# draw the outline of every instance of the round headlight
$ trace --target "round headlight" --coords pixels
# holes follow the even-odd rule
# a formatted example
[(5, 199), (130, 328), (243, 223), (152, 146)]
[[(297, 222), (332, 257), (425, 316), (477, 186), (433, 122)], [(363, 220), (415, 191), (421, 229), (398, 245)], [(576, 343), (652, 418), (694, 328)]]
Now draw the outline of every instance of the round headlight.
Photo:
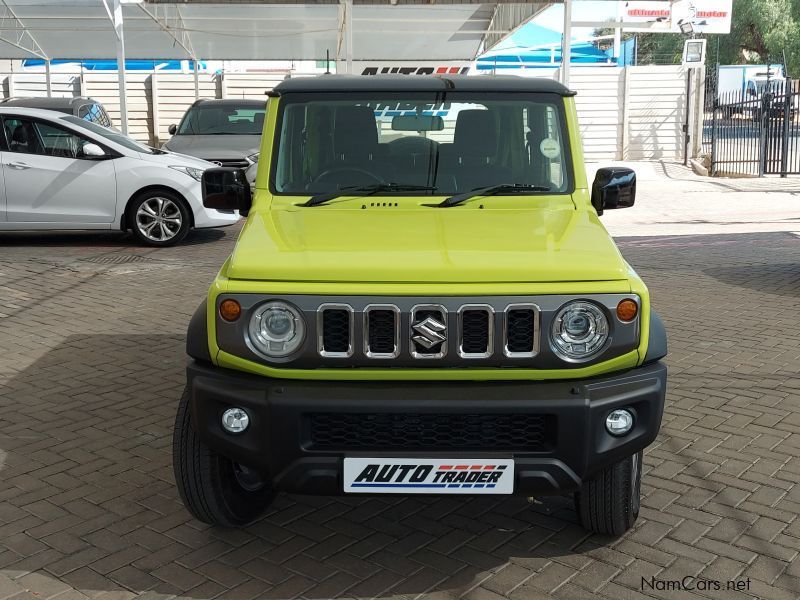
[(608, 339), (608, 321), (603, 311), (595, 304), (584, 301), (574, 301), (563, 306), (556, 314), (551, 329), (551, 345), (553, 350), (560, 358), (573, 362), (583, 362), (589, 360), (603, 350)]
[(305, 336), (305, 322), (301, 313), (294, 307), (286, 303), (274, 300), (259, 307), (252, 314), (249, 325), (249, 333), (250, 341), (257, 350), (267, 356), (278, 358), (288, 356), (297, 350), (303, 343)]

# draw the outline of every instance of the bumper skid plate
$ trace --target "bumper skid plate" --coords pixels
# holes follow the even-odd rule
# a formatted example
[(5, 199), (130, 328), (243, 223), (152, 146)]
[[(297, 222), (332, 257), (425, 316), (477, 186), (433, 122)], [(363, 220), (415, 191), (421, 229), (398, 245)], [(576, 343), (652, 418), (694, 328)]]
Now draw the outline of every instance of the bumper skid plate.
[[(325, 382), (269, 379), (192, 362), (187, 369), (192, 421), (205, 444), (238, 463), (263, 471), (277, 491), (332, 495), (347, 493), (510, 493), (526, 495), (557, 494), (575, 491), (591, 474), (648, 446), (657, 436), (663, 411), (666, 385), (666, 366), (660, 362), (594, 379), (554, 382)], [(618, 408), (626, 408), (634, 414), (634, 426), (626, 436), (614, 437), (605, 430), (606, 415)], [(251, 423), (245, 432), (234, 436), (221, 427), (221, 414), (230, 407), (240, 407), (247, 412)], [(481, 475), (485, 472), (505, 472), (500, 475)], [(427, 487), (407, 485), (425, 483)]]

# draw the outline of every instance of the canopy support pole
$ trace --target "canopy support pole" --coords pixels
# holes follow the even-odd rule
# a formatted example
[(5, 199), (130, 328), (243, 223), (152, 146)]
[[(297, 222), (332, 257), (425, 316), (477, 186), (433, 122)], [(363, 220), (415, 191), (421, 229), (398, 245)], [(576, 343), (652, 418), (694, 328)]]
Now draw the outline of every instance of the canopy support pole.
[[(353, 33), (352, 18), (353, 4), (352, 0), (340, 0), (339, 8), (338, 41), (336, 56), (337, 62), (337, 72), (352, 73), (353, 48)], [(341, 60), (343, 46), (344, 48), (344, 67), (342, 71), (339, 70), (339, 64)]]
[[(121, 0), (113, 0), (113, 13), (110, 13), (114, 27), (116, 36), (116, 47), (118, 74), (118, 83), (120, 107), (120, 129), (123, 135), (128, 135), (128, 115), (126, 95), (125, 49), (124, 44), (123, 18), (121, 4)], [(108, 12), (109, 10), (107, 0), (103, 0)]]
[(51, 67), (51, 63), (50, 59), (45, 59), (45, 71), (46, 89), (46, 93), (47, 97), (52, 97), (52, 90)]
[(198, 62), (195, 58), (193, 61), (193, 74), (194, 84), (195, 100), (199, 100), (200, 96), (199, 74), (198, 67)]
[(562, 49), (562, 56), (560, 78), (563, 85), (569, 87), (570, 75), (571, 53), (571, 40), (572, 18), (572, 0), (564, 0), (564, 17), (563, 26)]

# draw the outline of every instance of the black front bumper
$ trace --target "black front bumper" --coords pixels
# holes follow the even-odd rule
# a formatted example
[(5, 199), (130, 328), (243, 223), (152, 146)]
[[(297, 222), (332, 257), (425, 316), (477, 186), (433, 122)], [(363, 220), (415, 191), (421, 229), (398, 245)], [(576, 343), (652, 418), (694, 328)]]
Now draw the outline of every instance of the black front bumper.
[[(666, 368), (660, 361), (649, 365), (608, 376), (584, 380), (549, 382), (413, 382), (305, 381), (270, 379), (197, 363), (188, 365), (187, 374), (193, 423), (203, 441), (213, 449), (239, 463), (262, 470), (278, 491), (332, 495), (342, 493), (343, 457), (348, 456), (379, 458), (513, 458), (515, 463), (515, 494), (531, 495), (574, 492), (582, 481), (597, 471), (650, 445), (659, 431), (665, 398)], [(630, 408), (635, 416), (635, 426), (627, 436), (616, 438), (605, 430), (606, 415), (616, 408)], [(251, 422), (244, 434), (226, 434), (221, 425), (221, 414), (233, 405), (247, 410)]]

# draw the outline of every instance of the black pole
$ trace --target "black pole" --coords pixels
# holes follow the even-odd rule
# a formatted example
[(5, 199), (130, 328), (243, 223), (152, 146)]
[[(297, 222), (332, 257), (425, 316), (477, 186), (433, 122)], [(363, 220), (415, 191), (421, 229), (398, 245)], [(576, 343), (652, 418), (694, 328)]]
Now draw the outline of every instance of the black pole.
[(780, 176), (783, 178), (787, 177), (790, 133), (790, 124), (792, 113), (793, 100), (791, 92), (791, 80), (787, 77), (784, 81), (783, 129), (781, 155), (781, 169)]

